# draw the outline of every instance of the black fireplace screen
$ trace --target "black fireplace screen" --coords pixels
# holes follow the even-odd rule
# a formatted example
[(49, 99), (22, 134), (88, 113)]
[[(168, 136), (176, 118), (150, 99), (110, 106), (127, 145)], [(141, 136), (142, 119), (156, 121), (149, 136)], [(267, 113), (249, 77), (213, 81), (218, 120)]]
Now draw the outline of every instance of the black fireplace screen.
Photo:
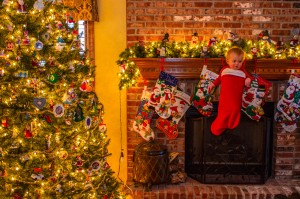
[(220, 136), (213, 135), (210, 131), (210, 126), (216, 116), (206, 117), (201, 117), (193, 107), (188, 110), (186, 116), (185, 149), (185, 172), (191, 177), (203, 183), (216, 183), (220, 184), (224, 183), (239, 184), (263, 184), (271, 174), (272, 150), (271, 152), (272, 142), (272, 115), (267, 115), (273, 111), (273, 105), (268, 105), (269, 110), (265, 111), (267, 114), (261, 118), (259, 122), (251, 120), (243, 113), (241, 119), (239, 126), (233, 130), (227, 130)]

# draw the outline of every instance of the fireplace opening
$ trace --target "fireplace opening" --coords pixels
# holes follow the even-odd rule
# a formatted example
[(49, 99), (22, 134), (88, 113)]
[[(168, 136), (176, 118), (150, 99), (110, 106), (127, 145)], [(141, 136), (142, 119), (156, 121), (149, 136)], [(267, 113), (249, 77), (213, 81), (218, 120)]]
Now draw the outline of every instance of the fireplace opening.
[(225, 183), (236, 184), (263, 184), (272, 175), (273, 131), (274, 103), (268, 101), (264, 106), (265, 115), (261, 118), (259, 122), (251, 120), (246, 114), (242, 113), (240, 124), (236, 129), (226, 131), (220, 136), (216, 136), (211, 133), (210, 127), (216, 116), (218, 103), (215, 102), (213, 115), (209, 117), (202, 117), (194, 107), (190, 107), (186, 113), (185, 142), (185, 172), (192, 178), (202, 183), (209, 183), (221, 184)]

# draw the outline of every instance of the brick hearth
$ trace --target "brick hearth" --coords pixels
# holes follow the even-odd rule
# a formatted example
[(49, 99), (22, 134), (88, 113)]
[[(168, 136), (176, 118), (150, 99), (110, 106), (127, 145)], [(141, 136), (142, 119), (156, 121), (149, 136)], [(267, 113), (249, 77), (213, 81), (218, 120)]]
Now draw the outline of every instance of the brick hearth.
[[(202, 184), (192, 179), (188, 178), (186, 182), (181, 184), (173, 185), (164, 184), (158, 185), (153, 185), (151, 191), (148, 191), (141, 186), (135, 187), (133, 183), (128, 183), (131, 190), (131, 192), (128, 188), (127, 192), (135, 199), (200, 199), (272, 199), (276, 196), (281, 195), (289, 196), (294, 193), (300, 193), (300, 182), (296, 180), (279, 180), (271, 179), (267, 181), (264, 185), (219, 185), (209, 184), (211, 185)], [(298, 199), (296, 196), (292, 199)]]

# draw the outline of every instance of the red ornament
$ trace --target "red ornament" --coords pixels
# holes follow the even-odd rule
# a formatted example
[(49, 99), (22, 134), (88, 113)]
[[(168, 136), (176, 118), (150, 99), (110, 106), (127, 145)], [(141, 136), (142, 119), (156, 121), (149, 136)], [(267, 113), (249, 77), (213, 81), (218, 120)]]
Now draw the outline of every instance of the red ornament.
[(14, 199), (22, 199), (22, 196), (18, 193), (14, 193), (13, 196)]
[(86, 91), (87, 83), (85, 80), (80, 87), (81, 92), (82, 91)]
[(33, 170), (37, 173), (38, 173), (42, 172), (42, 168), (34, 168)]
[(8, 119), (6, 118), (4, 119), (2, 119), (2, 127), (7, 128), (9, 126), (8, 121)]
[(106, 195), (104, 195), (103, 199), (108, 199), (108, 196)]
[(32, 138), (33, 134), (32, 133), (29, 125), (27, 125), (25, 129), (25, 133), (24, 134), (25, 138)]
[(110, 167), (110, 165), (106, 162), (105, 161), (104, 167), (105, 169), (109, 169)]

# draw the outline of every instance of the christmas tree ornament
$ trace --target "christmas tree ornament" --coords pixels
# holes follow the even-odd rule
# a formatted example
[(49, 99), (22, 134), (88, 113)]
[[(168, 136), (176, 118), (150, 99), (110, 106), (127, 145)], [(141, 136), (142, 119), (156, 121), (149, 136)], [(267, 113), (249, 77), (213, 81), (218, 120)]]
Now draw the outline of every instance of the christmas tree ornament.
[(21, 162), (24, 163), (28, 161), (29, 159), (30, 161), (30, 157), (27, 153), (26, 155), (22, 155), (20, 158)]
[(3, 118), (2, 121), (2, 127), (7, 128), (9, 126), (8, 119), (7, 118)]
[(71, 119), (72, 118), (66, 118), (65, 121), (65, 123), (69, 126), (72, 124)]
[(31, 60), (31, 64), (33, 67), (37, 67), (39, 65), (37, 60), (35, 58)]
[(2, 5), (3, 6), (9, 5), (10, 4), (10, 0), (3, 0)]
[(3, 50), (0, 51), (0, 56), (1, 58), (5, 58), (6, 56), (5, 51)]
[(47, 32), (46, 32), (42, 34), (42, 38), (44, 41), (48, 41), (50, 38), (50, 34)]
[(156, 83), (155, 87), (154, 87), (149, 99), (149, 105), (154, 107), (156, 112), (160, 117), (164, 118), (168, 118), (171, 114), (171, 110), (169, 109), (171, 105), (171, 100), (173, 97), (173, 93), (176, 88), (178, 80), (176, 78), (169, 74), (164, 72), (165, 71), (161, 71), (159, 77), (159, 78), (156, 82)]
[(91, 126), (92, 125), (92, 121), (91, 117), (87, 116), (85, 120), (85, 125), (88, 130)]
[(44, 44), (39, 40), (34, 44), (35, 51), (36, 49), (38, 51), (43, 49)]
[(68, 152), (66, 150), (62, 149), (61, 149), (58, 154), (58, 155), (60, 159), (65, 160), (68, 156)]
[(55, 117), (62, 117), (64, 114), (64, 106), (61, 104), (56, 104), (53, 108), (53, 112)]
[(57, 40), (57, 42), (55, 47), (57, 51), (62, 51), (63, 49), (66, 45), (66, 44), (62, 37), (60, 35)]
[(56, 83), (58, 80), (58, 78), (57, 74), (50, 74), (48, 77), (48, 81), (52, 83)]
[(43, 180), (44, 179), (44, 175), (40, 172), (42, 172), (42, 168), (38, 167), (34, 168), (33, 167), (34, 172), (35, 173), (31, 175), (31, 178), (35, 180), (35, 181), (39, 180)]
[(43, 119), (48, 123), (50, 123), (48, 124), (52, 123), (52, 121), (51, 117), (47, 114), (42, 114), (41, 117)]
[(200, 75), (200, 79), (194, 89), (194, 91), (193, 95), (191, 99), (192, 104), (198, 111), (201, 115), (206, 116), (210, 116), (212, 112), (213, 108), (213, 105), (211, 101), (212, 98), (211, 93), (213, 93), (213, 91), (208, 91), (208, 85), (215, 80), (218, 76), (219, 75), (207, 69), (207, 65), (203, 65), (202, 71)]
[(5, 168), (1, 166), (0, 167), (0, 177), (7, 177), (8, 175), (8, 174)]
[(18, 0), (17, 2), (18, 8), (17, 6), (18, 12), (22, 13), (26, 13), (27, 11), (26, 10), (26, 6), (23, 0)]
[(14, 42), (8, 41), (6, 43), (6, 50), (9, 51), (13, 51), (14, 49)]
[(75, 101), (77, 100), (77, 95), (74, 89), (75, 88), (71, 88), (64, 94), (62, 99), (65, 104), (71, 104)]
[(34, 137), (33, 136), (31, 129), (31, 127), (28, 123), (25, 128), (24, 137), (27, 139)]
[(99, 125), (99, 131), (102, 133), (106, 132), (107, 129), (106, 124), (102, 123)]
[(48, 135), (46, 135), (45, 138), (46, 144), (46, 148), (45, 146), (46, 151), (49, 151), (51, 147), (51, 136), (53, 135), (50, 134)]
[(69, 68), (72, 73), (76, 72), (75, 71), (75, 67), (74, 67), (72, 62), (69, 62)]
[(76, 162), (74, 164), (77, 168), (77, 170), (82, 170), (83, 162), (85, 161), (81, 158), (82, 157), (78, 155), (76, 158)]
[(96, 160), (93, 162), (92, 161), (91, 167), (93, 171), (97, 171), (101, 168), (100, 164), (101, 166), (100, 161)]
[(111, 166), (107, 163), (109, 162), (105, 162), (103, 167), (105, 168), (103, 169), (109, 169), (110, 167)]
[(300, 113), (299, 114), (300, 102), (300, 79), (299, 75), (291, 74), (285, 90), (283, 95), (279, 101), (278, 102), (276, 108), (276, 112), (274, 117), (276, 122), (280, 124), (283, 128), (284, 130), (288, 132), (292, 132), (296, 130), (297, 128), (297, 122), (299, 121), (299, 117)]
[(28, 71), (20, 70), (19, 72), (15, 73), (16, 78), (17, 77), (21, 77), (24, 78), (28, 77)]
[(62, 21), (58, 20), (60, 21), (57, 21), (57, 27), (60, 31), (61, 30), (63, 29), (63, 25)]
[(20, 143), (16, 141), (14, 141), (10, 147), (9, 149), (9, 153), (12, 154), (18, 154), (20, 151), (20, 147), (21, 149)]
[(62, 193), (63, 192), (62, 185), (61, 184), (57, 184), (55, 190), (57, 193)]
[(34, 4), (34, 8), (39, 11), (42, 11), (44, 8), (44, 4), (43, 0), (37, 0)]
[(39, 67), (45, 67), (46, 63), (46, 60), (45, 59), (41, 59), (41, 61), (40, 59), (38, 63)]
[(77, 100), (77, 95), (74, 89), (75, 88), (69, 88), (71, 89), (67, 89), (69, 90), (64, 94), (62, 99), (63, 103), (67, 104), (71, 104), (75, 101)]
[(45, 107), (46, 103), (46, 99), (44, 98), (34, 98), (33, 101), (34, 106), (36, 107), (40, 110), (41, 110)]
[(23, 33), (24, 39), (23, 37), (22, 44), (25, 45), (30, 45), (30, 41), (29, 34), (28, 30), (25, 30)]
[(75, 21), (74, 21), (72, 16), (71, 15), (67, 21), (67, 25), (69, 29), (73, 29), (75, 26)]
[(7, 30), (11, 32), (13, 31), (15, 26), (14, 25), (13, 23), (9, 22), (8, 22), (7, 26)]
[(84, 92), (91, 92), (93, 89), (92, 85), (89, 81), (85, 79), (82, 83), (80, 87), (80, 90)]
[(83, 112), (81, 106), (79, 106), (79, 103), (75, 109), (74, 114), (74, 120), (75, 122), (79, 122), (85, 119), (84, 118)]

